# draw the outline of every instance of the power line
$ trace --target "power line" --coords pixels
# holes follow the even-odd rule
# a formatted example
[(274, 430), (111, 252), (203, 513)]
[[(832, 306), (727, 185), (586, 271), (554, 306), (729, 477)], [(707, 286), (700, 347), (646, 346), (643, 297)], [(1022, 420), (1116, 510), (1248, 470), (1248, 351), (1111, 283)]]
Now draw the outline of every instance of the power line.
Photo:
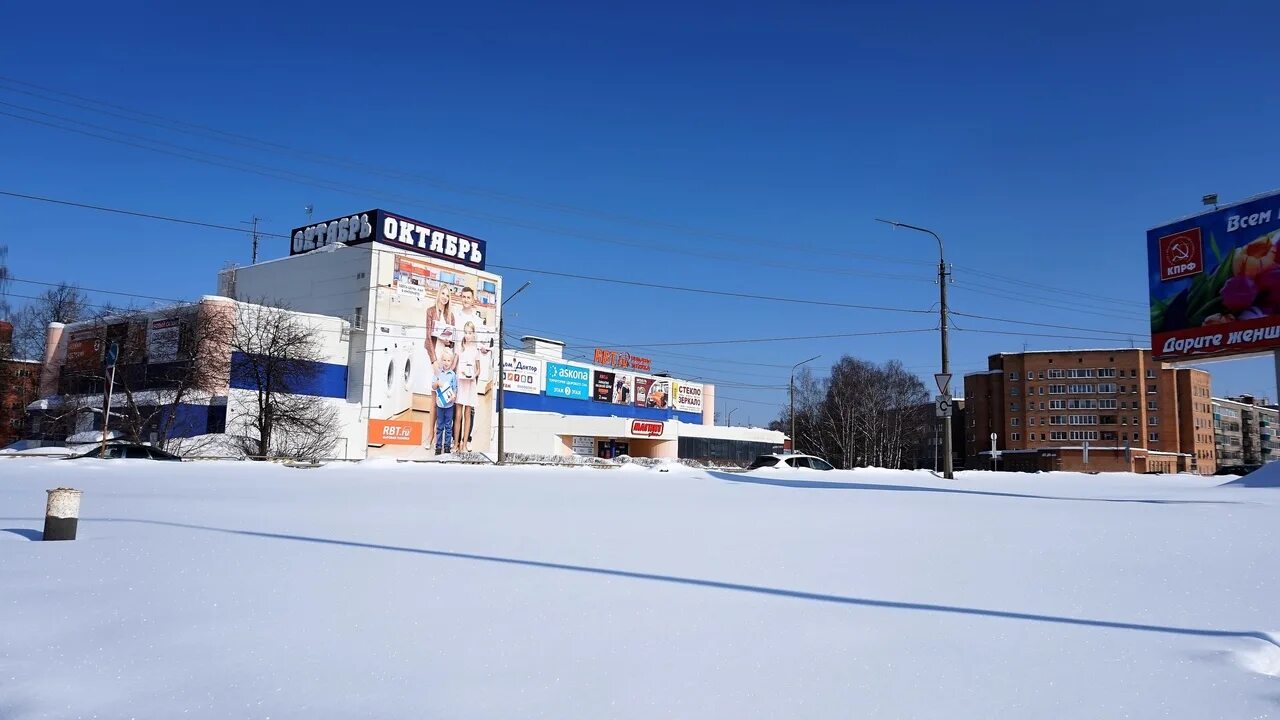
[[(411, 180), (452, 192), (477, 196), (627, 224), (658, 228), (698, 237), (706, 237), (773, 248), (773, 243), (739, 235), (714, 232), (670, 222), (606, 212), (481, 188), (468, 187), (412, 172), (393, 171), (368, 163), (319, 152), (311, 151), (202, 125), (174, 119), (62, 91), (17, 79), (0, 76), (0, 83), (33, 88), (42, 92), (0, 86), (0, 90), (24, 95), (174, 132), (200, 136), (259, 151), (264, 150), (327, 165), (333, 164), (398, 181)], [(931, 266), (930, 262), (901, 259), (837, 249), (809, 246), (826, 254), (901, 264)], [(73, 102), (49, 96), (51, 94), (80, 101)], [(128, 115), (101, 109), (104, 107), (122, 111)]]
[(1124, 337), (1131, 337), (1139, 333), (1104, 330), (1074, 326), (1007, 319), (950, 310), (949, 315), (1021, 325), (1060, 329), (1116, 335)]
[[(834, 302), (811, 299), (782, 297), (687, 287), (603, 277), (502, 264), (490, 264), (495, 268), (580, 280), (654, 289), (745, 299), (861, 310), (916, 314), (932, 314), (932, 310)], [(232, 226), (177, 218), (173, 217), (58, 199), (4, 190), (0, 190), (0, 195), (85, 209), (127, 215), (147, 219), (178, 223), (234, 232), (243, 234), (243, 229)], [(1005, 323), (1110, 334), (1129, 337), (1136, 333), (1022, 321), (961, 312), (952, 310), (949, 315), (967, 317)], [(262, 236), (284, 238), (289, 236), (261, 231)]]
[[(474, 218), (511, 226), (593, 241), (619, 245), (654, 252), (662, 252), (742, 264), (756, 265), (753, 261), (736, 256), (694, 251), (686, 248), (662, 245), (651, 241), (633, 241), (610, 236), (539, 224), (520, 219), (452, 206), (426, 203), (418, 199), (395, 195), (382, 190), (346, 184), (192, 148), (38, 110), (0, 101), (1, 105), (134, 139), (122, 139), (0, 110), (0, 115), (97, 139), (260, 176), (356, 196), (393, 199), (402, 204)], [(827, 267), (791, 265), (773, 262), (772, 267), (804, 272), (845, 276), (860, 276), (919, 281), (926, 279), (912, 276), (844, 270)], [(142, 144), (136, 140), (163, 147)]]
[(1049, 291), (1059, 294), (1064, 294), (1114, 304), (1128, 305), (1143, 308), (1147, 307), (1144, 303), (1128, 300), (1118, 299), (1077, 290), (1050, 286), (1037, 282), (1032, 282), (1017, 278), (997, 274), (986, 271), (955, 264), (954, 268), (963, 270), (976, 275), (983, 276), (1041, 291)]

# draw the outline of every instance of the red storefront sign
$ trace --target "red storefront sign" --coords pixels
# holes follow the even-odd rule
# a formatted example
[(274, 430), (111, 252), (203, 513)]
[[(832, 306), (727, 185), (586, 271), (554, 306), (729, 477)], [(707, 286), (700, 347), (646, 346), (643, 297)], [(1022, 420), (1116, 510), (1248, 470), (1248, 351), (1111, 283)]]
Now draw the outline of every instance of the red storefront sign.
[(633, 420), (631, 424), (631, 434), (643, 437), (654, 437), (661, 436), (664, 430), (664, 423), (659, 421), (637, 420)]
[(596, 348), (594, 352), (594, 363), (615, 368), (636, 370), (643, 372), (651, 372), (651, 358), (632, 355), (628, 353)]

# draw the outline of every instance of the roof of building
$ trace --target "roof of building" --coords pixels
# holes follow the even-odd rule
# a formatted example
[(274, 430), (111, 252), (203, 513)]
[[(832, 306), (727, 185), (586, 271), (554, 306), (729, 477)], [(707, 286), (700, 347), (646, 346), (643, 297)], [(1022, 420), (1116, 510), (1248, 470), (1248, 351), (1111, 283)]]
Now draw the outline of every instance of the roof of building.
[(1036, 354), (1065, 354), (1082, 353), (1105, 352), (1113, 352), (1150, 351), (1150, 348), (1140, 347), (1126, 347), (1122, 348), (1098, 348), (1076, 349), (1052, 350), (1030, 350), (1019, 352), (1002, 352), (993, 354), (999, 356), (1012, 356)]

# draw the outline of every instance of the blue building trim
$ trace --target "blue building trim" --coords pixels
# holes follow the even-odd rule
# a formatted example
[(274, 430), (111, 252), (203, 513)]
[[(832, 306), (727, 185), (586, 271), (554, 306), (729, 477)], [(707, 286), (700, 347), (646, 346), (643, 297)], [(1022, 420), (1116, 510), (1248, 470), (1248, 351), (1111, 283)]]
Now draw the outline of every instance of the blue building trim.
[[(314, 372), (302, 373), (303, 377), (295, 378), (291, 384), (289, 391), (294, 394), (346, 399), (347, 390), (348, 367), (344, 365), (325, 363), (307, 363), (308, 366), (314, 366)], [(247, 354), (233, 351), (231, 358), (231, 370), (230, 387), (235, 389), (250, 390), (257, 390), (257, 384), (246, 366)]]
[(507, 391), (504, 395), (504, 406), (508, 409), (549, 412), (575, 416), (620, 417), (662, 421), (677, 419), (682, 422), (693, 424), (702, 424), (702, 415), (698, 413), (599, 402), (592, 400), (582, 400)]

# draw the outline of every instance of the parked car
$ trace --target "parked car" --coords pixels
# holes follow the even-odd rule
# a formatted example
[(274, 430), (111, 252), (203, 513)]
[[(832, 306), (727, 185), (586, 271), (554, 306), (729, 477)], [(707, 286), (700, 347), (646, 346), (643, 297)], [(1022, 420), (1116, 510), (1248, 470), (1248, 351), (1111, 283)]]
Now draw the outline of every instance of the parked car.
[(108, 442), (105, 447), (99, 446), (80, 455), (76, 455), (68, 459), (91, 458), (122, 459), (145, 459), (167, 461), (181, 461), (181, 457), (148, 445), (118, 442)]
[(752, 470), (768, 468), (793, 468), (823, 470), (830, 470), (834, 469), (832, 465), (821, 458), (812, 455), (775, 453), (758, 456), (746, 470)]

